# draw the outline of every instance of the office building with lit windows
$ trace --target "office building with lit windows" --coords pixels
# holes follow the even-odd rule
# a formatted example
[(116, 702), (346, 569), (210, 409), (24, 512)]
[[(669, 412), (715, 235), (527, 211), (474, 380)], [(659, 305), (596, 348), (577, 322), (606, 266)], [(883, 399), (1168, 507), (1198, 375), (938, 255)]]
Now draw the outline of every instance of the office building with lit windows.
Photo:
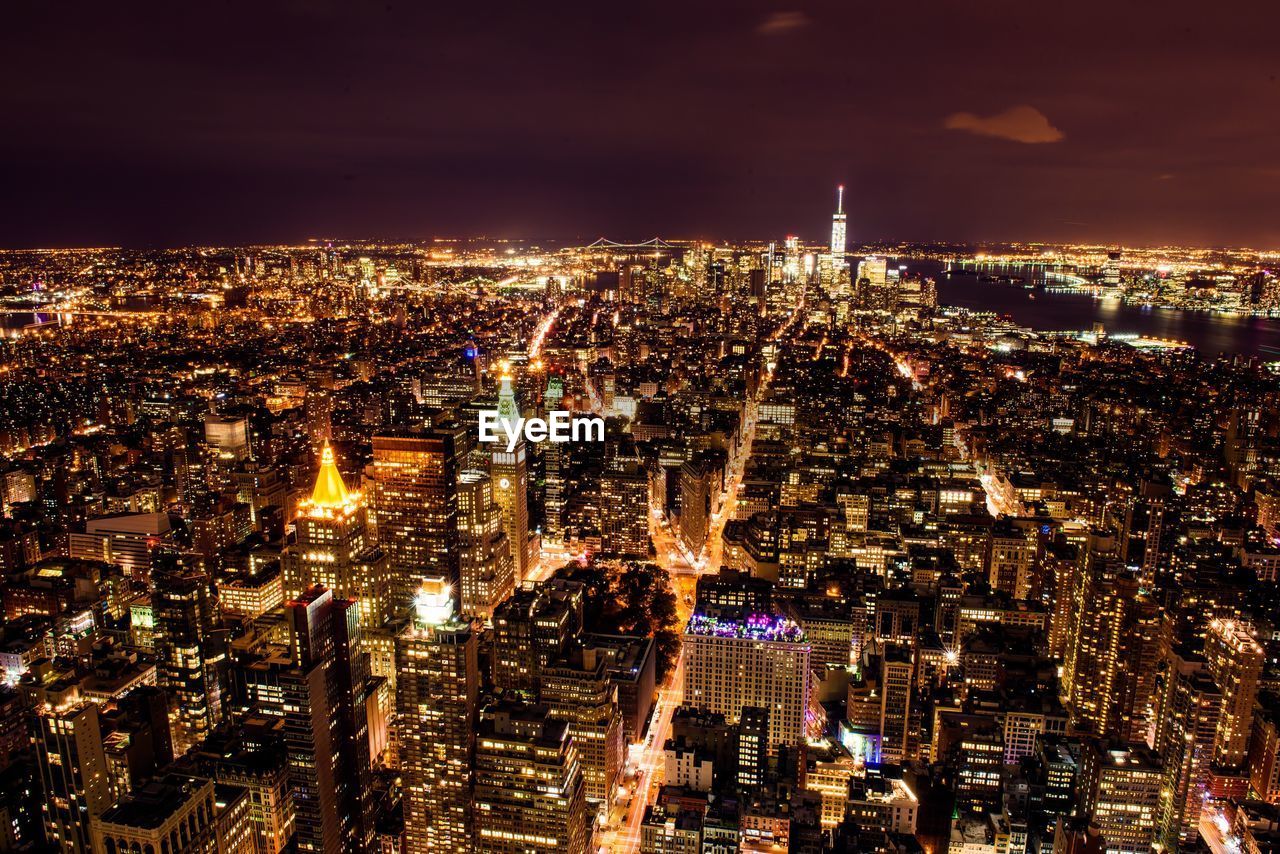
[(386, 553), (390, 569), (392, 611), (409, 606), (424, 577), (444, 575), (454, 584), (458, 579), (457, 544), (457, 484), (461, 457), (465, 454), (466, 438), (463, 428), (407, 429), (373, 436), (373, 489), (372, 504), (379, 544)]
[(551, 717), (546, 707), (516, 703), (499, 703), (483, 711), (476, 743), (474, 807), (477, 818), (473, 850), (478, 854), (522, 854), (529, 851), (554, 851), (569, 854), (585, 854), (590, 848), (592, 821), (587, 808), (585, 784), (576, 745), (567, 722)]
[(1205, 658), (1212, 676), (1222, 692), (1222, 706), (1215, 743), (1213, 764), (1216, 771), (1230, 772), (1242, 768), (1248, 752), (1256, 699), (1265, 661), (1265, 652), (1246, 625), (1232, 620), (1214, 619), (1209, 623), (1205, 644)]
[(1157, 840), (1156, 829), (1160, 815), (1163, 772), (1157, 757), (1145, 744), (1121, 745), (1095, 740), (1085, 745), (1081, 758), (1079, 788), (1079, 814), (1087, 818), (1098, 827), (1106, 841), (1108, 851), (1120, 854), (1148, 854)]
[(366, 501), (360, 493), (349, 491), (339, 471), (333, 448), (326, 442), (322, 447), (320, 468), (310, 497), (299, 504), (295, 525), (296, 539), (285, 550), (281, 558), (284, 597), (292, 600), (314, 585), (320, 585), (331, 591), (336, 598), (357, 599), (365, 626), (379, 626), (390, 614), (389, 568), (385, 552), (369, 543)]
[(473, 833), (472, 768), (480, 675), (477, 654), (477, 626), (456, 614), (453, 590), (443, 578), (425, 580), (410, 611), (409, 623), (396, 638), (398, 744), (403, 793), (406, 851), (461, 851), (469, 849)]
[(1162, 812), (1159, 824), (1162, 844), (1170, 848), (1188, 845), (1196, 841), (1211, 779), (1211, 767), (1224, 697), (1211, 675), (1209, 667), (1203, 655), (1186, 646), (1176, 646), (1169, 652), (1165, 684), (1155, 735), (1155, 747), (1164, 769)]
[(461, 613), (486, 620), (491, 618), (495, 608), (510, 596), (515, 587), (514, 562), (502, 519), (502, 511), (493, 501), (489, 475), (481, 471), (467, 470), (458, 475), (458, 534)]
[(542, 669), (563, 654), (569, 641), (580, 632), (582, 616), (580, 606), (572, 596), (564, 596), (548, 588), (527, 586), (518, 589), (494, 611), (493, 620), (491, 665), (492, 683), (498, 690), (523, 692), (531, 697), (536, 696)]
[(154, 557), (151, 598), (154, 644), (157, 660), (157, 684), (168, 694), (175, 751), (180, 754), (196, 744), (216, 728), (225, 717), (229, 686), (228, 636), (219, 623), (218, 605), (209, 578), (197, 556), (159, 550)]
[(720, 619), (696, 614), (690, 619), (683, 636), (685, 661), (684, 678), (684, 702), (690, 705), (724, 715), (730, 723), (737, 723), (744, 707), (758, 707), (768, 711), (768, 747), (801, 743), (806, 735), (805, 724), (811, 693), (810, 646), (802, 629), (795, 623), (781, 616), (756, 614), (739, 619)]
[(912, 736), (911, 725), (911, 703), (915, 663), (910, 647), (898, 644), (887, 644), (881, 657), (881, 679), (880, 686), (881, 700), (880, 729), (882, 762), (902, 762), (908, 758)]
[(607, 661), (601, 656), (582, 656), (581, 650), (574, 650), (571, 656), (550, 663), (541, 670), (539, 702), (547, 707), (551, 717), (565, 721), (575, 742), (583, 772), (587, 800), (606, 814), (611, 806), (624, 759), (623, 724), (617, 700), (617, 689), (611, 680)]
[(1136, 575), (1120, 565), (1114, 553), (1114, 535), (1091, 535), (1089, 548), (1083, 560), (1072, 570), (1062, 606), (1071, 608), (1062, 683), (1064, 704), (1069, 709), (1073, 731), (1136, 741), (1145, 739), (1154, 711), (1161, 640), (1160, 607), (1141, 590)]
[(600, 480), (601, 548), (604, 553), (626, 558), (645, 559), (649, 553), (649, 483), (644, 469), (637, 463), (604, 472)]
[(329, 589), (313, 587), (284, 607), (290, 630), (293, 665), (281, 682), (287, 690), (282, 704), (296, 816), (296, 833), (299, 851), (333, 852), (368, 846), (373, 834), (367, 701), (368, 656), (364, 649), (358, 608), (355, 601), (335, 598)]
[(92, 828), (111, 802), (107, 767), (98, 704), (78, 698), (78, 691), (64, 697), (48, 697), (49, 702), (40, 704), (35, 711), (33, 738), (45, 798), (42, 804), (46, 837), (60, 850), (72, 854), (90, 854), (92, 850)]

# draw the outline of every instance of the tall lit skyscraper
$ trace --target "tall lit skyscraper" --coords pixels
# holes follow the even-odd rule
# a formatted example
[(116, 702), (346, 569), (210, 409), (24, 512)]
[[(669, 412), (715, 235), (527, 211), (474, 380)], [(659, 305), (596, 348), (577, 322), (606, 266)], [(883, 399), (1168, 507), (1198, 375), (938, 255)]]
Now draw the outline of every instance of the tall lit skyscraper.
[(360, 604), (362, 623), (368, 627), (380, 625), (389, 615), (389, 578), (385, 553), (367, 543), (367, 511), (363, 495), (348, 490), (338, 469), (333, 448), (326, 441), (322, 448), (320, 469), (310, 498), (300, 503), (296, 525), (296, 541), (288, 546), (281, 559), (285, 599), (295, 599), (313, 585), (323, 585), (337, 598), (357, 600)]
[(701, 553), (707, 542), (712, 515), (712, 497), (711, 474), (704, 460), (694, 459), (683, 462), (678, 473), (681, 493), (679, 523), (679, 534), (686, 548), (695, 556)]
[(624, 760), (623, 724), (617, 701), (617, 689), (611, 680), (607, 662), (603, 656), (584, 659), (579, 649), (570, 658), (551, 663), (541, 672), (539, 701), (548, 706), (550, 716), (566, 722), (577, 747), (584, 774), (586, 798), (607, 814), (612, 803), (614, 790)]
[(1164, 845), (1171, 850), (1194, 843), (1199, 836), (1199, 827), (1210, 782), (1210, 771), (1224, 698), (1214, 681), (1205, 658), (1191, 648), (1177, 647), (1169, 654), (1164, 693), (1157, 725), (1155, 746), (1164, 767), (1165, 776), (1161, 823)]
[(1265, 692), (1261, 696), (1255, 713), (1247, 763), (1250, 777), (1251, 796), (1275, 804), (1280, 804), (1280, 703), (1274, 693)]
[(915, 664), (910, 647), (902, 644), (890, 643), (885, 645), (881, 673), (881, 710), (880, 725), (882, 760), (886, 762), (902, 762), (909, 756), (908, 748), (911, 736), (911, 702)]
[(91, 825), (110, 804), (108, 774), (97, 704), (72, 695), (57, 706), (43, 705), (36, 709), (33, 738), (45, 795), (43, 807), (46, 836), (62, 851), (77, 854), (88, 854), (91, 850)]
[(317, 585), (284, 606), (292, 634), (293, 669), (283, 682), (293, 689), (293, 698), (285, 700), (286, 738), (293, 789), (299, 851), (338, 852), (367, 849), (372, 839), (373, 825), (367, 709), (367, 655), (363, 646), (358, 609), (355, 601), (335, 598), (331, 591)]
[(486, 709), (481, 720), (475, 759), (475, 807), (478, 817), (474, 838), (474, 851), (478, 854), (522, 854), (529, 851), (554, 851), (566, 854), (584, 854), (588, 849), (588, 819), (584, 781), (577, 746), (566, 722), (552, 718), (545, 707), (505, 702)]
[(782, 265), (782, 281), (788, 284), (797, 282), (800, 278), (801, 270), (801, 258), (798, 235), (787, 235), (784, 244), (784, 253)]
[(1113, 287), (1119, 286), (1121, 279), (1121, 253), (1118, 251), (1110, 251), (1101, 266), (1101, 281), (1104, 286)]
[(405, 843), (407, 852), (466, 851), (472, 848), (472, 763), (479, 682), (477, 634), (471, 622), (455, 615), (451, 588), (443, 578), (426, 579), (411, 610), (409, 624), (396, 639), (398, 734), (405, 809)]
[(632, 463), (604, 473), (600, 481), (601, 497), (601, 548), (604, 553), (639, 559), (647, 558), (649, 551), (649, 483), (644, 469), (638, 464)]
[(493, 502), (489, 475), (481, 471), (468, 470), (460, 473), (458, 488), (458, 523), (461, 602), (461, 613), (488, 620), (497, 606), (514, 591), (514, 564), (503, 524), (501, 511)]
[(846, 253), (846, 215), (843, 209), (843, 202), (844, 186), (840, 184), (838, 188), (837, 205), (837, 210), (833, 216), (830, 246), (830, 253), (838, 264)]
[(1223, 696), (1222, 712), (1218, 724), (1213, 763), (1215, 769), (1230, 771), (1241, 768), (1248, 752), (1256, 697), (1265, 659), (1264, 651), (1245, 625), (1230, 620), (1216, 619), (1211, 621), (1206, 637), (1205, 656), (1209, 669)]
[(373, 436), (374, 497), (373, 506), (379, 542), (390, 563), (392, 611), (409, 606), (423, 578), (442, 574), (455, 584), (458, 580), (457, 542), (457, 482), (460, 457), (465, 450), (461, 429), (441, 428), (430, 430), (409, 430)]
[(542, 587), (530, 585), (519, 589), (496, 608), (493, 617), (492, 678), (495, 688), (505, 692), (523, 692), (530, 696), (536, 696), (542, 669), (563, 654), (570, 639), (581, 630), (581, 614), (577, 604)]
[[(493, 446), (491, 461), (493, 498), (502, 511), (503, 522), (514, 561), (516, 584), (523, 582), (531, 568), (530, 548), (528, 530), (528, 513), (527, 492), (528, 486), (527, 449), (522, 437), (512, 451), (508, 452), (505, 444)], [(501, 380), (497, 411), (500, 420), (514, 424), (520, 417), (511, 375), (504, 371)]]
[[(562, 443), (547, 443), (542, 446), (544, 469), (544, 498), (545, 520), (544, 534), (557, 541), (563, 534), (562, 514), (564, 507), (564, 494), (565, 476), (568, 465), (568, 460)], [(548, 380), (543, 399), (543, 409), (548, 412), (561, 408), (564, 395), (563, 379), (552, 375)]]
[(175, 752), (182, 753), (203, 739), (222, 722), (229, 688), (227, 639), (225, 631), (220, 628), (216, 600), (211, 589), (209, 576), (189, 559), (194, 556), (159, 550), (153, 557), (152, 582), (152, 603), (154, 642), (157, 659), (157, 683), (169, 695)]
[(843, 318), (847, 313), (850, 290), (850, 270), (846, 255), (847, 249), (846, 217), (843, 207), (844, 186), (840, 185), (837, 192), (837, 211), (833, 214), (829, 253), (817, 256), (818, 282), (826, 295), (838, 301), (837, 316)]
[(1064, 703), (1070, 711), (1072, 728), (1077, 732), (1105, 736), (1117, 736), (1126, 741), (1144, 741), (1151, 723), (1160, 651), (1160, 612), (1157, 604), (1139, 590), (1137, 577), (1117, 561), (1115, 536), (1109, 533), (1091, 534), (1087, 553), (1069, 574), (1070, 620), (1062, 683)]

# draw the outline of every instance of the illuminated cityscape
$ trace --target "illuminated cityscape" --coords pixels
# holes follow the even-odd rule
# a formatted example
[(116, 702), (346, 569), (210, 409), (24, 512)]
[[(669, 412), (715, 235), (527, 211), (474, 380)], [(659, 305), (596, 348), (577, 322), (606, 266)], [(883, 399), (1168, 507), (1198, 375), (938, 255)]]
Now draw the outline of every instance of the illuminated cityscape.
[(127, 10), (16, 11), (0, 110), (17, 121), (0, 146), (15, 170), (1, 217), (0, 379), (0, 852), (99, 854), (1127, 854), (1280, 852), (1280, 235), (1275, 230), (1275, 69), (1273, 12), (1202, 10), (1202, 30), (1184, 29), (1181, 16), (1091, 3), (1069, 12), (800, 7), (488, 9), (314, 2), (215, 14), (166, 7), (135, 27)]
[[(3, 533), (7, 755), (12, 849), (251, 851), (873, 851), (1240, 850), (1268, 839), (1277, 797), (1277, 581), (1280, 576), (1280, 375), (1265, 351), (1234, 356), (1105, 327), (1035, 329), (1004, 313), (955, 309), (944, 298), (957, 279), (979, 287), (990, 260), (916, 245), (850, 255), (793, 239), (737, 244), (666, 240), (559, 245), (486, 241), (4, 253)], [(545, 432), (481, 442), (481, 415), (528, 423), (556, 412), (603, 418), (605, 437), (550, 442)], [(1122, 251), (1118, 285), (1106, 260), (1061, 246), (1054, 262), (1088, 289), (1127, 288), (1155, 273), (1146, 253)], [(1217, 275), (1170, 251), (1188, 267), (1170, 280)], [(1050, 292), (1062, 283), (1048, 275), (1017, 291)], [(845, 240), (842, 197), (833, 216), (832, 240)], [(1241, 303), (1265, 315), (1265, 288)]]

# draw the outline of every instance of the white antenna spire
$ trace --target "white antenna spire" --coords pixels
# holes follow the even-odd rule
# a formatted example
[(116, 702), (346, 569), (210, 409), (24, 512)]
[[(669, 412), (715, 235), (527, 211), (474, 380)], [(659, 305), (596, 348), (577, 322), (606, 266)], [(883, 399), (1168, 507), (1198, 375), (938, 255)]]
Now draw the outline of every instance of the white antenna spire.
[(844, 185), (838, 185), (838, 202), (837, 213), (842, 215), (843, 211), (843, 199)]

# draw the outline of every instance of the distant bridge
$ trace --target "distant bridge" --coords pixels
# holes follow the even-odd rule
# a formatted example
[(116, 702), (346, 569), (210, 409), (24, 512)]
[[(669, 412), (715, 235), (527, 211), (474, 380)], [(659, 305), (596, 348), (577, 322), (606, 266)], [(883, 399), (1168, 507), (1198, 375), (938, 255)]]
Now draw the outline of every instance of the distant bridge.
[(649, 240), (638, 243), (620, 243), (601, 237), (583, 249), (601, 249), (612, 250), (616, 249), (629, 250), (652, 249), (676, 249), (676, 246), (655, 236)]

